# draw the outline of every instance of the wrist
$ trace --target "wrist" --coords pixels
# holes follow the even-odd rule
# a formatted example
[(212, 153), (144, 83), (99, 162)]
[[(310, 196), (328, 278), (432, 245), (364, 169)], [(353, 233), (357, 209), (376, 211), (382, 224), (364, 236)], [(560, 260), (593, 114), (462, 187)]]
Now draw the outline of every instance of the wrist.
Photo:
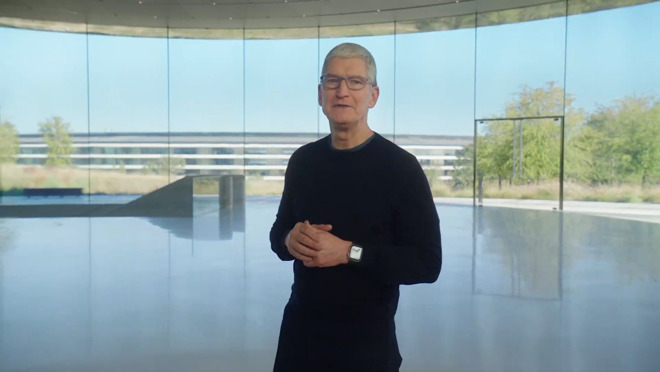
[(345, 249), (344, 262), (342, 263), (346, 264), (349, 264), (350, 262), (350, 258), (349, 258), (351, 250), (353, 243), (349, 241), (350, 242), (347, 242)]

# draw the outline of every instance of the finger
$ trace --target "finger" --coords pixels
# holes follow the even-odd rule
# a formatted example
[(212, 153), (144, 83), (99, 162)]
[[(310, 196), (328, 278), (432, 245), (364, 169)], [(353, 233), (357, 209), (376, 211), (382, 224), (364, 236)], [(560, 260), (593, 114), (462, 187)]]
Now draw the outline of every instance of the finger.
[(318, 251), (312, 248), (300, 243), (296, 242), (296, 244), (292, 244), (292, 247), (294, 251), (299, 254), (308, 257), (313, 258), (317, 256), (318, 255)]
[(320, 231), (311, 226), (308, 221), (304, 221), (306, 222), (300, 227), (299, 232), (311, 240), (315, 242), (319, 242), (319, 238), (318, 233)]
[(301, 230), (302, 231), (307, 235), (313, 238), (314, 238), (316, 230), (309, 222), (308, 220), (305, 220), (304, 224)]
[(298, 251), (292, 248), (289, 248), (288, 250), (291, 255), (295, 258), (304, 262), (308, 262), (312, 260), (313, 258), (314, 257), (307, 256), (298, 252)]
[(303, 261), (304, 266), (309, 267), (319, 267), (318, 262), (317, 264), (314, 260), (311, 260), (307, 261)]
[(332, 225), (328, 224), (312, 224), (311, 226), (318, 229), (323, 231), (328, 232), (332, 230)]
[(291, 237), (290, 241), (294, 241), (293, 242), (304, 246), (313, 249), (317, 250), (320, 249), (319, 242), (316, 240), (300, 232)]
[(311, 245), (311, 242), (315, 240), (311, 231), (312, 227), (308, 228), (308, 221), (303, 222), (298, 222), (294, 227), (291, 232), (291, 240), (298, 240), (302, 242), (307, 245)]

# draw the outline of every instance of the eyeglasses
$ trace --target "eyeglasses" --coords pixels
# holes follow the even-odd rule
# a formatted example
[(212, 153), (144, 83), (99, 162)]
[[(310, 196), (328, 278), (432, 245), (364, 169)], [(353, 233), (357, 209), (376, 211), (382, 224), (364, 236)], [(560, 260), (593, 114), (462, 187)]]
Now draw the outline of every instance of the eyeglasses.
[(340, 87), (342, 81), (346, 81), (347, 89), (354, 90), (360, 90), (364, 88), (367, 84), (371, 84), (370, 79), (364, 77), (358, 76), (353, 76), (343, 77), (329, 74), (321, 76), (321, 84), (324, 88), (329, 89), (336, 89)]

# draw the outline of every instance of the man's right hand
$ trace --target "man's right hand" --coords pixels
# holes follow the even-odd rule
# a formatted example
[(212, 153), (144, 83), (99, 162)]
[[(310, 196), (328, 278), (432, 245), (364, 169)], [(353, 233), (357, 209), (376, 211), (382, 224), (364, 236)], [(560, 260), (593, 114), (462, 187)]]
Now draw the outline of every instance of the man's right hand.
[(318, 224), (311, 224), (307, 221), (303, 222), (298, 222), (290, 232), (286, 236), (285, 241), (288, 251), (293, 257), (304, 262), (310, 262), (318, 255), (318, 241), (316, 241), (314, 232), (315, 230), (328, 231), (332, 229), (332, 225)]

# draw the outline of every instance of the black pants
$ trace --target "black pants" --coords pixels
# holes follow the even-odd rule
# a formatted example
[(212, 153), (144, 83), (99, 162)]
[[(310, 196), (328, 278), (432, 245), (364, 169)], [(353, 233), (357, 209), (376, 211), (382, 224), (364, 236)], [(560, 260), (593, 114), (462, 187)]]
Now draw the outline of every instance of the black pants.
[(402, 361), (398, 348), (393, 317), (377, 312), (371, 315), (344, 313), (333, 311), (315, 311), (290, 302), (285, 308), (283, 316), (274, 368), (274, 372), (347, 372), (351, 371), (368, 372), (398, 372)]

